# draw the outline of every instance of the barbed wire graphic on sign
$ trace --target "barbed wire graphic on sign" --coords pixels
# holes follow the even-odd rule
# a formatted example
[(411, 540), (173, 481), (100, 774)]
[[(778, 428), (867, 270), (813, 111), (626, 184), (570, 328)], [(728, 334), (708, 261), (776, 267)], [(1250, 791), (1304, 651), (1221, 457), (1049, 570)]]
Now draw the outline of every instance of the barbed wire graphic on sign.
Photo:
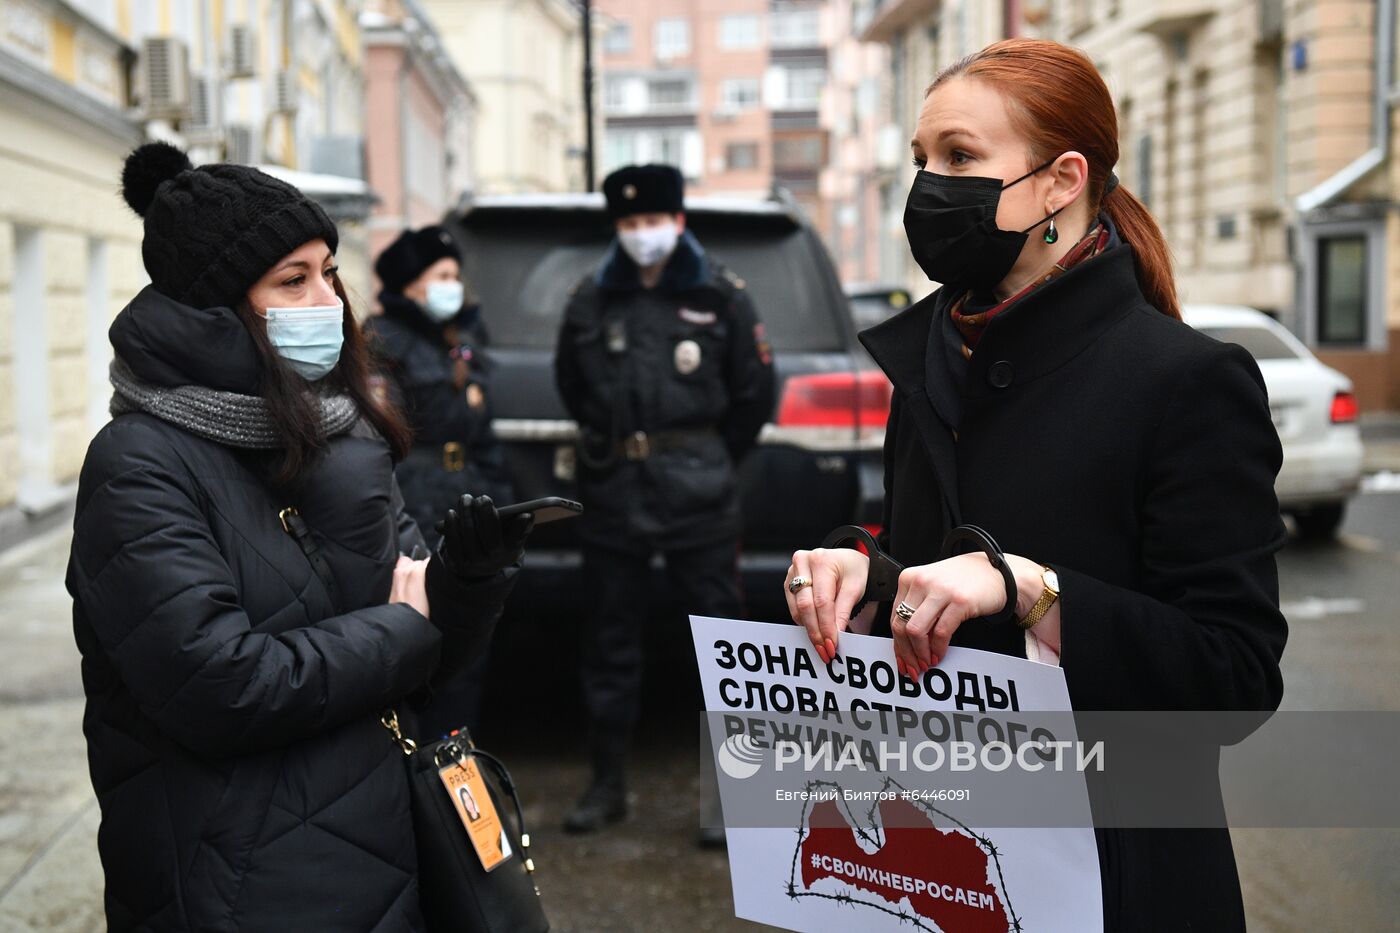
[[(886, 914), (927, 933), (948, 933), (934, 921), (907, 908), (894, 907), (850, 893), (834, 894), (808, 890), (798, 884), (798, 873), (803, 843), (810, 833), (809, 819), (818, 802), (835, 802), (844, 813), (846, 823), (854, 835), (875, 851), (884, 847), (884, 841), (877, 837), (875, 825), (879, 803), (872, 803), (865, 815), (865, 823), (857, 819), (844, 795), (842, 786), (835, 781), (815, 779), (804, 784), (805, 800), (795, 833), (796, 839), (788, 878), (782, 890), (789, 899), (812, 898), (831, 901), (843, 906), (866, 907)], [(998, 848), (988, 836), (978, 833), (952, 814), (933, 806), (887, 775), (880, 787), (881, 794), (894, 791), (900, 800), (914, 807), (930, 819), (930, 828), (938, 830), (934, 820), (940, 818), (953, 825), (975, 843), (988, 858), (996, 871), (998, 891), (1007, 914), (1009, 933), (1025, 933), (1021, 917), (1015, 912), (1006, 884)], [(822, 790), (832, 795), (823, 799)]]

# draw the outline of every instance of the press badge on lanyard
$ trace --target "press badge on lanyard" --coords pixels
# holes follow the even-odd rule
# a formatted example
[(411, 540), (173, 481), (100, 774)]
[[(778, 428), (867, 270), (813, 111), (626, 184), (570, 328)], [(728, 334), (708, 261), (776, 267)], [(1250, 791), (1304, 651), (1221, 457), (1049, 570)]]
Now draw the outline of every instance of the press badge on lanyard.
[(468, 834), (484, 869), (489, 872), (510, 857), (513, 853), (496, 809), (477, 764), (470, 755), (463, 755), (439, 769), (439, 775)]

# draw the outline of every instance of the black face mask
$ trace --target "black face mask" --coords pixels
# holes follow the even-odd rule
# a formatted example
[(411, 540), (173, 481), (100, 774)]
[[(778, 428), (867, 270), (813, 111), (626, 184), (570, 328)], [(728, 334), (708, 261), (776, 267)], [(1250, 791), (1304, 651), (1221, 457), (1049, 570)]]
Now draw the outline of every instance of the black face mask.
[(1024, 231), (1005, 231), (997, 227), (995, 220), (1001, 192), (1053, 164), (1054, 159), (1004, 185), (994, 178), (941, 175), (922, 170), (917, 173), (907, 200), (904, 223), (912, 254), (919, 265), (931, 280), (960, 289), (990, 289), (1003, 280), (1014, 265), (1031, 231), (1058, 214), (1058, 209)]

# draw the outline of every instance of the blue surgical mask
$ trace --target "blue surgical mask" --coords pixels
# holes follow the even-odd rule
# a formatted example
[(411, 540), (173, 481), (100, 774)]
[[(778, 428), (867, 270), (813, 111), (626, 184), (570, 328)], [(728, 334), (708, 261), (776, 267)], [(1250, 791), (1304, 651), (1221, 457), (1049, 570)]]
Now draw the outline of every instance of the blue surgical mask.
[(457, 281), (434, 281), (427, 284), (427, 297), (424, 306), (426, 312), (435, 322), (444, 323), (456, 316), (461, 309), (464, 297), (464, 285)]
[(338, 362), (343, 342), (343, 303), (339, 299), (331, 306), (280, 308), (267, 308), (266, 313), (268, 338), (281, 355), (298, 374), (308, 381), (315, 382), (330, 373)]

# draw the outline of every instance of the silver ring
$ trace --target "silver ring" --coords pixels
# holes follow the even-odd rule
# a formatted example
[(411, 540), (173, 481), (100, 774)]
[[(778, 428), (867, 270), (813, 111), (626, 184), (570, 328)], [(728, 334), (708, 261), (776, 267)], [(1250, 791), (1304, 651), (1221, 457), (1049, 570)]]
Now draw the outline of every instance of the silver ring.
[(895, 614), (901, 619), (907, 623), (911, 620), (915, 613), (916, 609), (901, 601), (894, 609)]
[(790, 593), (795, 595), (804, 587), (811, 585), (811, 581), (803, 576), (796, 576), (788, 583), (788, 588)]

